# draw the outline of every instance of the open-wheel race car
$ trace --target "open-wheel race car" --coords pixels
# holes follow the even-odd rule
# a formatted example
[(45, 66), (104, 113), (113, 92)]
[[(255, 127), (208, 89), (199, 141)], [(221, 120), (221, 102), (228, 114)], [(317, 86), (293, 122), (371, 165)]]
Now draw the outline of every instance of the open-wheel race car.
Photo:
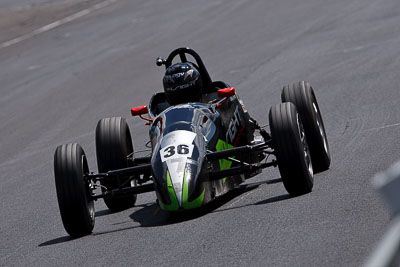
[[(96, 129), (96, 148), (98, 173), (90, 172), (84, 150), (76, 143), (58, 146), (55, 153), (54, 162), (56, 189), (63, 225), (70, 236), (77, 237), (91, 233), (95, 223), (94, 201), (102, 198), (109, 209), (113, 211), (123, 210), (134, 206), (137, 194), (155, 191), (158, 205), (162, 210), (173, 213), (194, 209), (203, 206), (236, 187), (248, 179), (260, 173), (263, 168), (278, 166), (284, 186), (289, 194), (293, 196), (305, 194), (312, 191), (314, 173), (326, 170), (330, 167), (330, 153), (325, 129), (314, 91), (308, 82), (301, 81), (284, 87), (281, 95), (282, 103), (271, 107), (269, 113), (269, 132), (250, 116), (242, 102), (237, 96), (234, 88), (221, 81), (212, 81), (199, 55), (191, 48), (178, 48), (171, 53), (166, 60), (158, 57), (156, 65), (163, 66), (168, 70), (174, 69), (173, 60), (179, 56), (181, 64), (188, 62), (188, 56), (194, 59), (190, 64), (197, 70), (202, 79), (201, 101), (175, 104), (164, 92), (157, 93), (151, 99), (149, 105), (131, 109), (131, 114), (144, 119), (149, 126), (149, 132), (151, 155), (147, 157), (135, 157), (130, 131), (125, 119), (118, 117), (100, 119)], [(170, 77), (185, 79), (194, 73), (192, 69), (189, 73), (174, 72)]]

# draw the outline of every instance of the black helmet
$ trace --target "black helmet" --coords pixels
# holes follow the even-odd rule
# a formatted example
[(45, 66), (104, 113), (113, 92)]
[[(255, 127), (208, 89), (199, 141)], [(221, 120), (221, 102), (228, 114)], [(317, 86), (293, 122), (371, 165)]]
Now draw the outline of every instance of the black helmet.
[(202, 82), (199, 71), (197, 69), (192, 63), (177, 63), (167, 68), (165, 75), (163, 79), (163, 83), (164, 89), (168, 102), (172, 105), (191, 102), (198, 102), (201, 100), (202, 90)]

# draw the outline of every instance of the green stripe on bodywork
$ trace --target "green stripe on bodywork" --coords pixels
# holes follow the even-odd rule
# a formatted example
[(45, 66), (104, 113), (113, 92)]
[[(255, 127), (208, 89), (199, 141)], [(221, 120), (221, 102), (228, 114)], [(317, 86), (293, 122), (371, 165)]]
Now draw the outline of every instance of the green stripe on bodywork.
[[(234, 148), (234, 146), (220, 139), (217, 142), (216, 147), (216, 151), (219, 151)], [(223, 170), (228, 169), (231, 167), (232, 163), (233, 162), (225, 159), (220, 159), (219, 162), (220, 170)], [(223, 184), (224, 182), (225, 184), (227, 177), (224, 177), (222, 180)], [(233, 156), (232, 158), (234, 158)]]
[(165, 204), (160, 200), (159, 202), (162, 209), (168, 211), (175, 211), (179, 209), (179, 204), (174, 190), (170, 176), (169, 171), (167, 171), (167, 187), (170, 199), (171, 204), (167, 205)]
[(182, 204), (184, 209), (191, 209), (196, 208), (202, 205), (204, 198), (205, 192), (205, 188), (198, 198), (190, 202), (188, 199), (188, 184), (186, 176), (186, 172), (185, 172), (183, 184), (183, 189)]
[[(202, 205), (204, 198), (205, 192), (205, 188), (198, 198), (190, 202), (188, 199), (188, 184), (186, 176), (186, 172), (185, 172), (183, 184), (183, 188), (182, 205), (184, 209), (191, 209), (196, 208)], [(167, 171), (167, 187), (171, 203), (170, 205), (165, 204), (160, 200), (159, 202), (162, 209), (168, 211), (175, 211), (179, 210), (180, 207), (173, 187), (172, 182), (169, 171)]]

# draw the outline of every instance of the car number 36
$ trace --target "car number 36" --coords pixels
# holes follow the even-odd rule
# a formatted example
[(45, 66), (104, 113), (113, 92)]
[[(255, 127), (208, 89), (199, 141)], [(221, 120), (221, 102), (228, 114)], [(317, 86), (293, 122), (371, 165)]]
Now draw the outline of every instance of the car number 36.
[(167, 160), (180, 157), (184, 157), (186, 158), (191, 156), (193, 148), (193, 145), (179, 144), (181, 145), (171, 145), (165, 148), (161, 149), (160, 154), (163, 162)]
[(172, 156), (176, 153), (181, 154), (189, 154), (189, 147), (186, 145), (178, 145), (177, 147), (173, 146), (170, 146), (164, 149), (164, 158), (167, 158)]

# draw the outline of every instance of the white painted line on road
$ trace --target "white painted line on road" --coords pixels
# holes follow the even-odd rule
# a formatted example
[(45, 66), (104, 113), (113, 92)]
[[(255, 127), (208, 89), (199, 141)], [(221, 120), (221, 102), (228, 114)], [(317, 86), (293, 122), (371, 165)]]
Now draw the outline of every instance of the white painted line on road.
[(396, 127), (400, 126), (400, 123), (396, 123), (396, 124), (387, 125), (380, 127), (365, 129), (364, 131), (380, 130), (383, 129), (387, 128)]
[(80, 11), (76, 13), (66, 17), (39, 28), (31, 32), (11, 40), (0, 44), (0, 49), (8, 47), (16, 44), (31, 38), (35, 36), (45, 32), (53, 29), (67, 23), (71, 22), (88, 14), (92, 12), (105, 7), (119, 0), (106, 0), (102, 2)]

